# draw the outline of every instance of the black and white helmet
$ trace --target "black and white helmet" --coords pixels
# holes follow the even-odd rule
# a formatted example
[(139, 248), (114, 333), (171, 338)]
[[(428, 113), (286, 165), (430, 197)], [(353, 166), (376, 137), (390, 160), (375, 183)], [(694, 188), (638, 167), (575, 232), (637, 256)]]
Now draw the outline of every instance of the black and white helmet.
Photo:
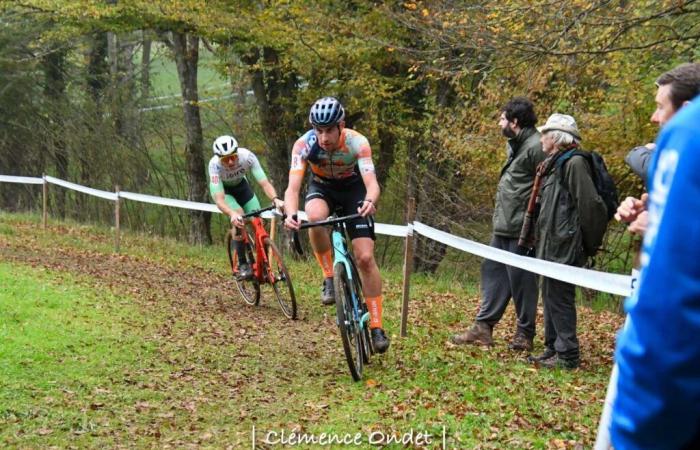
[(235, 138), (228, 135), (224, 135), (219, 137), (214, 141), (213, 146), (213, 153), (219, 157), (223, 157), (231, 155), (235, 153), (238, 148), (238, 144)]
[(309, 116), (309, 122), (314, 126), (326, 126), (338, 124), (340, 121), (344, 120), (345, 114), (343, 107), (337, 99), (333, 97), (325, 97), (318, 100), (312, 105)]

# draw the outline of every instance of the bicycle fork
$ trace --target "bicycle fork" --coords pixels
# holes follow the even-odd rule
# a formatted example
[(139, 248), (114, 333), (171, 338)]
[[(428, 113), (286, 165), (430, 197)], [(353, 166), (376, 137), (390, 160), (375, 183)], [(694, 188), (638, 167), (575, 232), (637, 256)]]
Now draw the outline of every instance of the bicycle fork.
[[(348, 280), (349, 286), (357, 286), (355, 283), (354, 277), (357, 273), (353, 270), (353, 266), (347, 258), (345, 237), (344, 239), (343, 233), (334, 230), (332, 237), (334, 253), (334, 268), (337, 263), (341, 263), (345, 266), (345, 270)], [(351, 293), (353, 309), (353, 321), (356, 321), (359, 325), (360, 331), (363, 331), (368, 325), (370, 318), (369, 312), (365, 312), (360, 316), (361, 311), (359, 305), (357, 293), (354, 287), (351, 289)], [(350, 326), (347, 316), (345, 326)]]

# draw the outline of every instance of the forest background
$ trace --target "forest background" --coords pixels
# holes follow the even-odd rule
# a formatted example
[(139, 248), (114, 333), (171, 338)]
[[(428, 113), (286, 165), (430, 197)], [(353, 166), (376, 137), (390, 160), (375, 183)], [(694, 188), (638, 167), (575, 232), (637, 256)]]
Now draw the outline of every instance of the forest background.
[[(622, 195), (639, 195), (644, 186), (622, 162), (631, 147), (653, 141), (658, 129), (648, 121), (654, 107), (655, 77), (679, 63), (700, 60), (700, 6), (697, 1), (541, 0), (387, 2), (363, 0), (350, 1), (92, 0), (0, 0), (0, 174), (30, 176), (46, 174), (98, 189), (123, 190), (202, 202), (210, 202), (206, 175), (211, 143), (219, 134), (231, 134), (259, 156), (279, 194), (285, 189), (291, 144), (307, 129), (308, 106), (319, 96), (336, 95), (346, 107), (349, 125), (369, 137), (383, 191), (378, 221), (404, 224), (408, 197), (417, 199), (417, 220), (461, 236), (487, 242), (496, 185), (505, 156), (505, 142), (496, 123), (499, 109), (511, 96), (525, 95), (533, 100), (541, 123), (554, 111), (574, 115), (584, 136), (584, 147), (603, 153)], [(133, 230), (184, 238), (195, 245), (219, 242), (228, 223), (215, 215), (126, 202), (124, 222)], [(113, 204), (58, 188), (50, 189), (51, 216), (104, 223), (112, 222)], [(414, 270), (421, 272), (451, 271), (459, 278), (470, 255), (452, 254), (444, 245), (418, 238)], [(622, 226), (612, 225), (597, 265), (604, 270), (628, 271), (633, 247)], [(41, 192), (34, 186), (0, 184), (0, 208), (12, 211), (38, 210)], [(391, 264), (401, 261), (402, 241), (387, 238), (379, 241), (380, 263)]]

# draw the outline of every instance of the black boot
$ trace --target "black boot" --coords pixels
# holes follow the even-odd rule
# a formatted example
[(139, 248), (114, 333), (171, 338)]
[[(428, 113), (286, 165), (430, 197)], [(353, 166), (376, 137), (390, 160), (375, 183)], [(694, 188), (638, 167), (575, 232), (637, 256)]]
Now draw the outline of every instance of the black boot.
[(371, 329), (371, 333), (372, 343), (374, 350), (378, 353), (384, 353), (389, 348), (390, 344), (390, 340), (386, 336), (384, 331), (380, 328)]
[(532, 355), (527, 358), (528, 362), (534, 363), (549, 359), (555, 356), (556, 354), (555, 350), (551, 348), (547, 347), (545, 347), (545, 349), (543, 353), (539, 355), (534, 356)]
[(324, 279), (322, 287), (322, 292), (321, 297), (322, 305), (332, 305), (335, 303), (333, 277), (329, 277)]
[(246, 251), (244, 243), (242, 240), (234, 240), (234, 250), (236, 254), (238, 262), (238, 278), (242, 280), (246, 280), (251, 278), (253, 274), (252, 268), (250, 266), (247, 261)]

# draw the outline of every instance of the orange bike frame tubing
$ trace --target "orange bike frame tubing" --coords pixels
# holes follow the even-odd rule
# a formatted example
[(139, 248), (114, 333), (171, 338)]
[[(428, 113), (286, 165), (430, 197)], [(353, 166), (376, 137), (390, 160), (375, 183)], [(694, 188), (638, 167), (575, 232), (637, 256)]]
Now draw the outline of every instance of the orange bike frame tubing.
[[(261, 282), (269, 282), (271, 283), (275, 280), (271, 279), (263, 280), (262, 277), (263, 273), (263, 269), (268, 263), (268, 257), (265, 250), (264, 243), (265, 238), (269, 237), (267, 232), (260, 217), (253, 217), (250, 221), (253, 227), (256, 252), (256, 262), (253, 268), (255, 278)], [(268, 277), (272, 277), (274, 276), (268, 272)]]

